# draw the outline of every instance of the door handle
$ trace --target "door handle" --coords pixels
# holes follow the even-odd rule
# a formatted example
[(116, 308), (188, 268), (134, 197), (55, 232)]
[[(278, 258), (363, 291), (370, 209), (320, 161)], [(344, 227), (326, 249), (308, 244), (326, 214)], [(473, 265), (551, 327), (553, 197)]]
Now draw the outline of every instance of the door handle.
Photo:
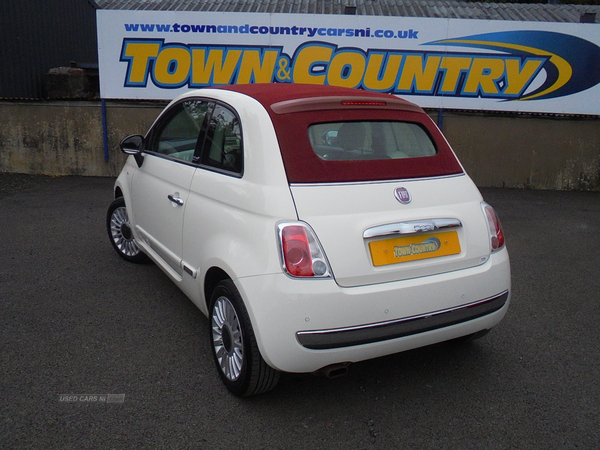
[(180, 206), (184, 204), (184, 200), (179, 197), (175, 197), (172, 195), (167, 195), (168, 199), (175, 204)]

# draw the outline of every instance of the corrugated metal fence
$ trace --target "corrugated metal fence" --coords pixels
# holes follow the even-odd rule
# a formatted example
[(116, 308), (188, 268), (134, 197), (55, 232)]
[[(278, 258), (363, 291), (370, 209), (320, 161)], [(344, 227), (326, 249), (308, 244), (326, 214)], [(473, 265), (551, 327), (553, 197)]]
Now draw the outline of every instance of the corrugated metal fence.
[(596, 23), (600, 22), (600, 5), (529, 3), (525, 4), (507, 3), (470, 2), (451, 0), (96, 0), (99, 7), (103, 9), (193, 11), (238, 12), (320, 14), (345, 14), (417, 17), (452, 18), (499, 20), (564, 22), (578, 23), (582, 21), (581, 17), (588, 13), (588, 20)]
[(71, 61), (96, 64), (98, 60), (95, 16), (96, 4), (88, 0), (0, 0), (0, 98), (15, 98), (38, 99), (46, 98), (45, 85), (45, 74), (53, 67), (69, 66)]

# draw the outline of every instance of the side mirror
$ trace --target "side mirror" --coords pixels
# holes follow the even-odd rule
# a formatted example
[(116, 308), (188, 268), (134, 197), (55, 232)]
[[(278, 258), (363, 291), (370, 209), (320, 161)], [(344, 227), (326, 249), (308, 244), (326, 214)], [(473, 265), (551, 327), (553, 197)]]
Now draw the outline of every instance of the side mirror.
[(139, 135), (132, 135), (126, 137), (120, 142), (119, 146), (122, 152), (128, 155), (133, 155), (135, 159), (138, 166), (141, 167), (144, 159), (142, 153), (143, 148), (144, 140), (143, 136)]

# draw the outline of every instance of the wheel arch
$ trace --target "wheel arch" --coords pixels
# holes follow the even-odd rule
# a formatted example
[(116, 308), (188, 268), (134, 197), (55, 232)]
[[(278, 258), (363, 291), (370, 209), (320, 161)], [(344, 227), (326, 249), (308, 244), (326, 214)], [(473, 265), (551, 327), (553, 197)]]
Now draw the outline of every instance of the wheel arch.
[(218, 283), (224, 280), (232, 278), (224, 270), (219, 267), (212, 266), (206, 273), (204, 280), (204, 298), (206, 310), (207, 312), (209, 309), (209, 305), (212, 294), (214, 290)]

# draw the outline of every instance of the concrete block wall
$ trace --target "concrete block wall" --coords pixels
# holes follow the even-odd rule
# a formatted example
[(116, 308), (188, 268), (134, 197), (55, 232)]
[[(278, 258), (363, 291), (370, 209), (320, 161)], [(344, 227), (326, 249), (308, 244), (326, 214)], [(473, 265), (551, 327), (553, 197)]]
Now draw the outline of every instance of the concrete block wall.
[[(478, 186), (562, 190), (600, 191), (600, 116), (588, 118), (443, 111), (441, 123), (443, 131), (469, 174)], [(105, 161), (101, 103), (97, 101), (4, 102), (0, 106), (0, 172), (54, 175), (117, 176), (126, 158), (118, 149), (118, 142), (128, 134), (144, 134), (165, 105), (164, 101), (143, 103), (107, 101), (108, 161)], [(439, 119), (437, 111), (430, 111), (435, 122)]]
[(52, 101), (48, 102), (0, 102), (0, 172), (53, 175), (117, 176), (126, 158), (118, 149), (118, 144), (122, 138), (129, 134), (144, 134), (163, 108), (164, 103), (137, 105), (121, 102), (107, 103), (106, 111), (108, 136), (108, 162), (105, 158), (102, 119), (102, 107), (99, 101), (90, 102), (72, 101)]
[(547, 190), (571, 190), (600, 191), (600, 117), (551, 116), (452, 112), (443, 112), (442, 130), (469, 174), (479, 186), (540, 189)]

